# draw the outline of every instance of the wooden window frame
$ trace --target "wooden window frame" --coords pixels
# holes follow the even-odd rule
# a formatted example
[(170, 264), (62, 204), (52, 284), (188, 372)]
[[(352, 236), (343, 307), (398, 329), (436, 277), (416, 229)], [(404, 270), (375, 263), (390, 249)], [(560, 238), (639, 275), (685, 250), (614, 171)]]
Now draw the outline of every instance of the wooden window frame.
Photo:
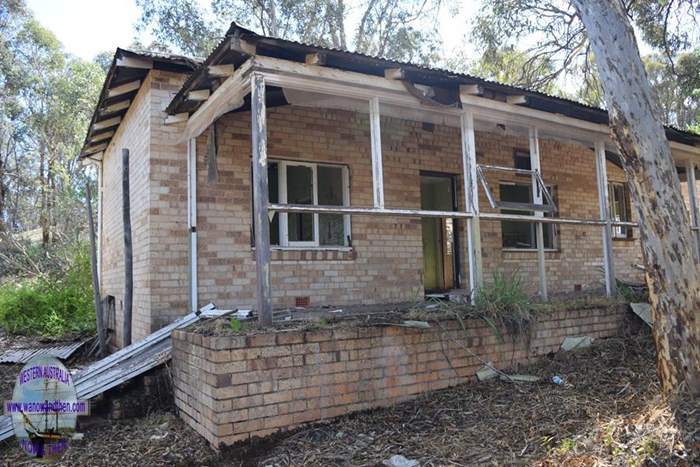
[[(318, 205), (318, 167), (325, 167), (340, 168), (342, 172), (342, 184), (343, 206), (349, 206), (350, 197), (349, 188), (349, 169), (347, 165), (321, 162), (311, 162), (276, 159), (270, 159), (270, 163), (276, 163), (278, 167), (278, 195), (280, 204), (287, 204), (287, 166), (300, 166), (312, 168), (313, 201), (313, 205)], [(319, 231), (319, 213), (313, 213), (313, 241), (289, 241), (288, 219), (289, 213), (276, 211), (275, 215), (279, 215), (279, 244), (277, 248), (284, 249), (340, 249), (350, 247), (351, 229), (351, 215), (343, 215), (344, 232), (342, 245), (321, 245)]]

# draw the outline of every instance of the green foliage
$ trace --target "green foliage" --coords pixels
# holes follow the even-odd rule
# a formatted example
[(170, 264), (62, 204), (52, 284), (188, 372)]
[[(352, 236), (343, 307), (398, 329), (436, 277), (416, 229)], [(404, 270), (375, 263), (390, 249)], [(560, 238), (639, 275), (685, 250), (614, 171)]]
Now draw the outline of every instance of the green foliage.
[(204, 56), (220, 41), (231, 21), (251, 27), (262, 34), (330, 47), (355, 51), (387, 58), (424, 64), (437, 61), (440, 42), (437, 17), (443, 7), (453, 4), (452, 0), (376, 0), (349, 5), (333, 0), (303, 0), (293, 1), (211, 0), (207, 2), (192, 0), (136, 0), (142, 14), (136, 26), (139, 32), (146, 32), (155, 38), (155, 47), (171, 47), (189, 54)]
[(474, 300), (474, 307), (478, 316), (485, 321), (495, 332), (504, 327), (513, 337), (528, 333), (530, 324), (533, 320), (533, 303), (523, 287), (522, 281), (515, 272), (509, 275), (498, 272), (493, 274), (491, 283), (483, 286), (477, 294)]
[(57, 337), (73, 333), (80, 333), (94, 330), (95, 325), (90, 263), (87, 245), (81, 244), (70, 247), (66, 255), (69, 260), (63, 271), (54, 271), (48, 274), (29, 278), (23, 278), (7, 282), (0, 287), (0, 326), (8, 332), (16, 334)]

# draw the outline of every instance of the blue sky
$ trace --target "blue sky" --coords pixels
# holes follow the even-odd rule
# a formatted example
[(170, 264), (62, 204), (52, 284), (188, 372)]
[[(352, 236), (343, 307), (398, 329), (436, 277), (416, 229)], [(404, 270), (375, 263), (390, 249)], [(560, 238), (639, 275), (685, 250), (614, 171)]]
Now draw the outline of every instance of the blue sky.
[[(53, 32), (63, 44), (65, 51), (89, 60), (101, 51), (113, 51), (117, 46), (125, 47), (132, 43), (134, 36), (134, 25), (140, 14), (134, 0), (28, 0), (27, 3), (41, 24)], [(468, 26), (468, 18), (478, 10), (481, 0), (462, 0), (459, 14), (454, 16), (448, 11), (443, 12), (440, 23), (445, 52), (449, 52), (455, 47), (459, 46)], [(198, 0), (204, 4), (209, 4), (208, 0)]]

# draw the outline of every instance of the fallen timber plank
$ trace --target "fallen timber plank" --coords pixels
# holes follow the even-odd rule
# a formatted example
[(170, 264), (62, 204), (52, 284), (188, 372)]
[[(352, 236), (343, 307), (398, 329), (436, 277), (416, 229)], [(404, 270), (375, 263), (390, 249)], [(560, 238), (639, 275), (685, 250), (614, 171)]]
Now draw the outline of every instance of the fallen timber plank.
[[(76, 374), (73, 379), (78, 399), (90, 399), (141, 374), (166, 362), (170, 359), (172, 346), (170, 337), (173, 330), (185, 327), (203, 318), (214, 318), (230, 314), (234, 310), (207, 309), (198, 313), (191, 313), (158, 330), (140, 341), (132, 344), (90, 365)], [(14, 435), (11, 416), (0, 416), (0, 442)]]

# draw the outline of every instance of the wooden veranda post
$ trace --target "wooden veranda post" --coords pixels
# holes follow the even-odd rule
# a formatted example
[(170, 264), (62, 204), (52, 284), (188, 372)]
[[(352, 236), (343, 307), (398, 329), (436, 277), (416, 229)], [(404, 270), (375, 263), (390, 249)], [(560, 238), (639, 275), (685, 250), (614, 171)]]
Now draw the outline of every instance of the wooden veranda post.
[(478, 190), (476, 154), (473, 113), (469, 110), (465, 110), (460, 119), (461, 125), (462, 160), (465, 203), (465, 210), (473, 215), (466, 219), (467, 249), (467, 254), (469, 270), (469, 276), (470, 296), (472, 300), (483, 282), (480, 234)]
[(198, 285), (197, 262), (197, 191), (196, 168), (196, 138), (191, 138), (187, 141), (188, 159), (187, 157), (188, 191), (188, 225), (190, 241), (189, 243), (190, 267), (189, 275), (190, 283), (190, 311), (197, 311), (198, 307)]
[(133, 291), (133, 259), (132, 238), (130, 208), (129, 158), (129, 149), (122, 149), (122, 164), (123, 168), (122, 175), (123, 240), (124, 250), (124, 292), (123, 327), (123, 345), (127, 346), (131, 344), (132, 315)]
[(88, 225), (90, 238), (91, 258), (91, 266), (93, 290), (95, 305), (96, 321), (99, 349), (99, 355), (102, 356), (106, 354), (106, 344), (104, 320), (102, 301), (100, 295), (100, 286), (98, 270), (97, 251), (95, 235), (95, 229), (93, 215), (90, 183), (86, 183), (86, 204), (88, 219)]
[[(543, 205), (543, 194), (537, 181), (535, 173), (541, 174), (541, 168), (538, 132), (537, 128), (531, 127), (529, 130), (529, 143), (531, 170), (533, 170), (532, 181), (533, 204)], [(542, 300), (548, 301), (548, 294), (546, 274), (544, 246), (543, 223), (539, 221), (536, 225), (536, 235), (539, 281), (539, 289)], [(544, 217), (544, 212), (540, 211), (535, 211), (535, 217)]]
[(373, 188), (373, 199), (374, 207), (378, 209), (384, 209), (383, 163), (382, 157), (381, 138), (380, 113), (379, 99), (375, 97), (370, 100), (370, 125), (371, 147), (372, 174)]
[(251, 76), (251, 109), (252, 123), (251, 127), (252, 147), (252, 157), (255, 241), (255, 248), (257, 283), (257, 310), (259, 314), (259, 323), (261, 327), (272, 326), (272, 320), (270, 256), (270, 239), (268, 209), (269, 204), (268, 187), (267, 158), (266, 111), (265, 96), (265, 82), (263, 76), (256, 73)]
[(596, 141), (594, 147), (596, 164), (597, 184), (599, 203), (599, 214), (601, 219), (606, 222), (602, 227), (604, 269), (606, 292), (607, 296), (611, 297), (615, 295), (616, 289), (614, 266), (614, 259), (612, 245), (612, 230), (610, 208), (605, 150), (605, 143), (602, 141)]

